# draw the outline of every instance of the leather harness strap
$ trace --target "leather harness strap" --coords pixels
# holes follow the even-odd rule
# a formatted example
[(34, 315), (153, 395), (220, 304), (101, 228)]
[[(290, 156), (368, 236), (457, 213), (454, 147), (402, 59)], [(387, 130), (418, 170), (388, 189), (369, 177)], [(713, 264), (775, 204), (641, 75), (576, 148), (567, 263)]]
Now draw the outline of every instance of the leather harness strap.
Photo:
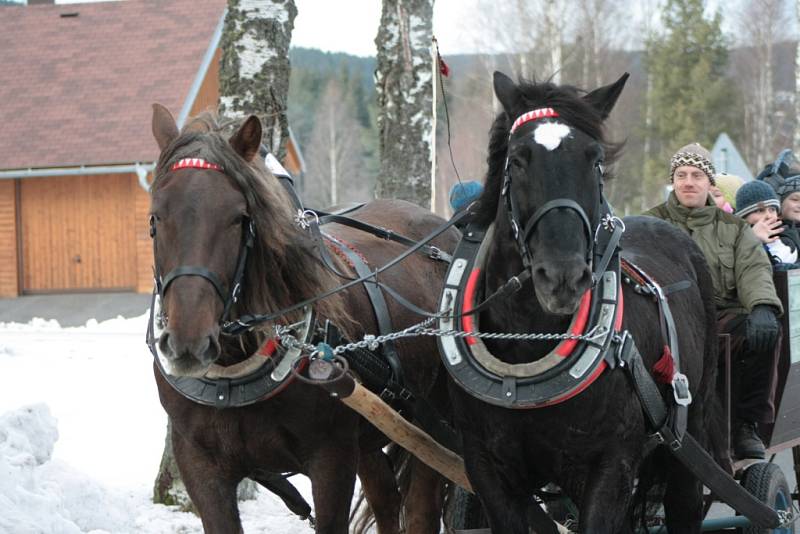
[(666, 443), (671, 453), (720, 499), (748, 518), (755, 524), (763, 528), (775, 529), (781, 527), (782, 521), (777, 512), (753, 496), (724, 471), (708, 453), (689, 433), (677, 434), (672, 420), (674, 412), (669, 410), (656, 384), (650, 375), (632, 338), (628, 336), (619, 351), (619, 365), (626, 369), (651, 427), (656, 431), (654, 435), (659, 442)]

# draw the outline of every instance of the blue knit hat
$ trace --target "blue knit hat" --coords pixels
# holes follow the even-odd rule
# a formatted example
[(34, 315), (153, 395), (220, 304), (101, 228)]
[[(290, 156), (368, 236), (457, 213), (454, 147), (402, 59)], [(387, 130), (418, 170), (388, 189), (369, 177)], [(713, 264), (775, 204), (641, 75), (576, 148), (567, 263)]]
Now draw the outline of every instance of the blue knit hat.
[(737, 215), (743, 218), (756, 211), (770, 206), (775, 207), (778, 212), (780, 208), (780, 203), (774, 189), (768, 184), (763, 181), (755, 180), (742, 185), (738, 190), (736, 194), (736, 199)]
[(478, 198), (478, 196), (483, 192), (483, 186), (479, 183), (475, 181), (468, 181), (466, 182), (453, 184), (449, 194), (449, 201), (454, 213), (462, 209)]

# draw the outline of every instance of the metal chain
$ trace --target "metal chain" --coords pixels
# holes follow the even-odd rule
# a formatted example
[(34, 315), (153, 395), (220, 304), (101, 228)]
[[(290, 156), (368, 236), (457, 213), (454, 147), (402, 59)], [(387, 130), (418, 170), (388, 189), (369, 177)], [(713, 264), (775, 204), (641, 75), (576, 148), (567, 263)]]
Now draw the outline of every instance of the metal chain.
[[(376, 350), (383, 343), (409, 337), (424, 336), (447, 337), (475, 337), (485, 339), (494, 339), (528, 341), (572, 340), (583, 341), (591, 341), (602, 337), (606, 335), (605, 327), (596, 326), (585, 334), (554, 333), (501, 333), (471, 332), (453, 329), (437, 329), (427, 327), (439, 318), (432, 317), (398, 332), (394, 332), (380, 336), (366, 335), (359, 341), (337, 346), (333, 350), (333, 355), (339, 355), (345, 352), (360, 349)], [(291, 334), (289, 328), (278, 326), (277, 333), (283, 346), (291, 348), (299, 348), (312, 354), (317, 351), (317, 346), (301, 342)]]

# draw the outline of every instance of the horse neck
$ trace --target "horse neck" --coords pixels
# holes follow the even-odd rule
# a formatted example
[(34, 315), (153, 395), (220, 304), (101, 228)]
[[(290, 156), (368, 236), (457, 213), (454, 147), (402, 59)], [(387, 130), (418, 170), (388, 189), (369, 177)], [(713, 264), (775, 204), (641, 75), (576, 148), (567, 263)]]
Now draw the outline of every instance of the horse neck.
[[(535, 289), (529, 279), (522, 288), (508, 298), (499, 300), (486, 311), (480, 314), (480, 330), (485, 332), (516, 333), (563, 333), (567, 331), (572, 317), (551, 314), (542, 308), (535, 294)], [(484, 297), (489, 296), (512, 277), (518, 275), (523, 269), (522, 260), (510, 232), (508, 222), (496, 220), (495, 238), (487, 254), (484, 282)], [(556, 345), (558, 341), (513, 341), (493, 340), (486, 343), (495, 356), (510, 363), (522, 363), (536, 360), (547, 355)]]

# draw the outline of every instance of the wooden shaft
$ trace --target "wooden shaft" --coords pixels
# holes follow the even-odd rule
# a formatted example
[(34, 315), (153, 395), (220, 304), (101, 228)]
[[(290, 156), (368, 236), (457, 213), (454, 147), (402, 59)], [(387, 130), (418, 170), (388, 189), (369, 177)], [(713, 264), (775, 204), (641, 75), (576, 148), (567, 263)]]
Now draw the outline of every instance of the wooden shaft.
[(410, 452), (421, 461), (467, 491), (473, 492), (471, 485), (467, 477), (462, 458), (438, 443), (428, 434), (406, 420), (373, 393), (354, 380), (355, 386), (351, 394), (346, 397), (340, 397), (342, 402), (365, 418), (393, 441)]
[[(350, 375), (342, 372), (339, 367), (332, 365), (325, 368), (322, 374), (313, 377), (319, 379), (326, 378), (320, 385), (325, 389), (370, 422), (390, 439), (411, 453), (421, 461), (448, 479), (471, 493), (474, 492), (466, 474), (463, 459), (437, 442), (428, 434), (409, 422), (389, 406), (379, 397), (364, 387)], [(572, 532), (558, 522), (554, 522), (559, 533), (566, 534)]]

